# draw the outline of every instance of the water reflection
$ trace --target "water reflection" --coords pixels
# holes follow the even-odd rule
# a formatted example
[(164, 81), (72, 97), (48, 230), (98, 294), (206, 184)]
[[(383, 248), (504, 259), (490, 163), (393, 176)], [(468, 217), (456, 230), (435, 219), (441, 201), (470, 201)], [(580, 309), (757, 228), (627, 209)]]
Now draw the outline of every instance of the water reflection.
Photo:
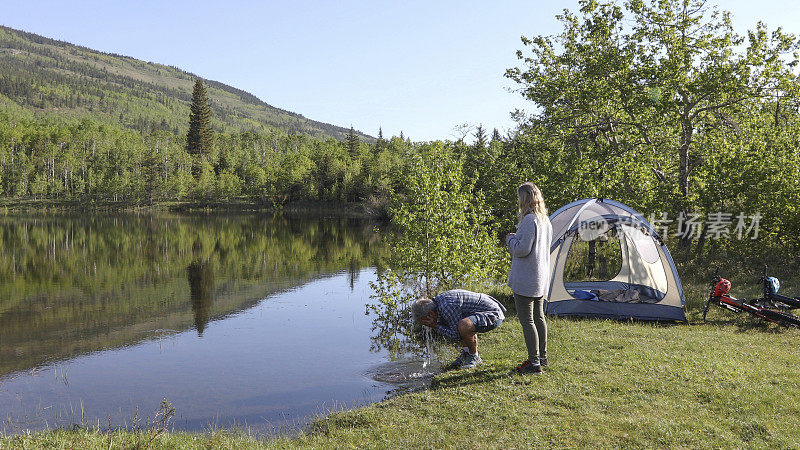
[[(0, 432), (17, 432), (49, 426), (66, 426), (79, 421), (84, 407), (87, 421), (126, 425), (137, 411), (153, 411), (164, 396), (178, 408), (178, 429), (202, 429), (210, 424), (298, 425), (330, 408), (358, 405), (382, 399), (388, 392), (418, 388), (428, 383), (431, 369), (423, 366), (419, 345), (403, 337), (395, 319), (363, 315), (384, 251), (372, 224), (354, 220), (304, 219), (250, 215), (123, 215), (0, 217)], [(402, 355), (401, 346), (413, 353)]]
[(314, 220), (241, 214), (232, 216), (204, 215), (183, 216), (166, 214), (146, 215), (117, 215), (0, 217), (0, 376), (93, 351), (124, 346), (170, 331), (178, 331), (193, 327), (202, 335), (212, 321), (246, 309), (271, 293), (296, 286), (324, 274), (348, 269), (352, 286), (359, 268), (374, 265), (380, 255), (379, 240), (369, 224), (353, 220)]
[(348, 266), (348, 278), (351, 291), (354, 289), (355, 284), (358, 280), (360, 269), (360, 267), (357, 260), (351, 259)]
[(202, 241), (196, 239), (193, 245), (193, 254), (195, 259), (191, 262), (187, 268), (187, 273), (194, 316), (194, 324), (199, 336), (202, 336), (203, 331), (210, 318), (210, 312), (213, 301), (213, 288), (214, 278), (212, 262), (203, 256)]

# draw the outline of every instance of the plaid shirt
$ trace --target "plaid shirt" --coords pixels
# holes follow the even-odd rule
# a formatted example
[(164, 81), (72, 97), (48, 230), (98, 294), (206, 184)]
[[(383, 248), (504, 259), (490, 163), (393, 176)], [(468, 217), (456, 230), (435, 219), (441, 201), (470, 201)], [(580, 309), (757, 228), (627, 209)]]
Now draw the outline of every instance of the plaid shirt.
[(506, 310), (499, 302), (490, 296), (482, 293), (477, 293), (465, 290), (457, 289), (441, 293), (433, 299), (436, 305), (438, 314), (438, 323), (437, 332), (446, 337), (459, 340), (460, 336), (457, 327), (458, 322), (464, 318), (474, 315), (478, 318), (476, 326), (485, 326), (493, 324), (498, 320), (505, 318), (504, 314)]

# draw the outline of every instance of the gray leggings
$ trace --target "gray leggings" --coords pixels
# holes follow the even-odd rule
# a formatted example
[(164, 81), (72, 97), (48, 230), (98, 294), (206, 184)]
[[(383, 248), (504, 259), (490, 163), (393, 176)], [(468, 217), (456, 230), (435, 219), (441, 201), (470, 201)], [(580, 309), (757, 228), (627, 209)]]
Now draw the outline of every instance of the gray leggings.
[(522, 326), (525, 342), (528, 352), (528, 356), (531, 363), (536, 364), (542, 359), (547, 359), (547, 326), (543, 310), (544, 301), (544, 297), (527, 297), (515, 293), (514, 296), (518, 318)]

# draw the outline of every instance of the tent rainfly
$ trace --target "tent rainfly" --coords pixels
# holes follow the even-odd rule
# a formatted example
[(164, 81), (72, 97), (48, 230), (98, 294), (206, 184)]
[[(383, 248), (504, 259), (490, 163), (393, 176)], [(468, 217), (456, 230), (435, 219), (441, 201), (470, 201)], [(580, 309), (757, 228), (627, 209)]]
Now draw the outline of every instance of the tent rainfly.
[[(550, 216), (553, 230), (553, 240), (550, 251), (550, 259), (552, 271), (547, 307), (547, 314), (559, 316), (581, 316), (666, 321), (686, 321), (684, 308), (685, 298), (677, 271), (671, 256), (662, 239), (647, 220), (633, 209), (619, 202), (606, 199), (583, 199), (565, 205)], [(598, 241), (619, 243), (616, 254), (621, 256), (620, 271), (608, 281), (565, 281), (565, 270), (570, 250), (577, 241)]]

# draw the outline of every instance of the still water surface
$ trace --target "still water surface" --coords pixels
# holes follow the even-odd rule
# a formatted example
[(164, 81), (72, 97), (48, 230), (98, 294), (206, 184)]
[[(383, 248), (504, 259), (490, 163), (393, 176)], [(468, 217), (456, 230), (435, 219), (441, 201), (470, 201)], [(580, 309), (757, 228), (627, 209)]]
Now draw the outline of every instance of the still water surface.
[(327, 411), (378, 401), (398, 389), (416, 388), (425, 382), (420, 359), (409, 354), (394, 362), (373, 335), (373, 317), (364, 315), (382, 248), (371, 224), (354, 220), (278, 218), (244, 214), (228, 217), (209, 215), (127, 215), (78, 217), (6, 217), (0, 221), (0, 432), (9, 433), (82, 423), (129, 427), (137, 415), (143, 423), (166, 397), (176, 409), (176, 429), (201, 430), (213, 426), (246, 425), (258, 431), (294, 430)]

